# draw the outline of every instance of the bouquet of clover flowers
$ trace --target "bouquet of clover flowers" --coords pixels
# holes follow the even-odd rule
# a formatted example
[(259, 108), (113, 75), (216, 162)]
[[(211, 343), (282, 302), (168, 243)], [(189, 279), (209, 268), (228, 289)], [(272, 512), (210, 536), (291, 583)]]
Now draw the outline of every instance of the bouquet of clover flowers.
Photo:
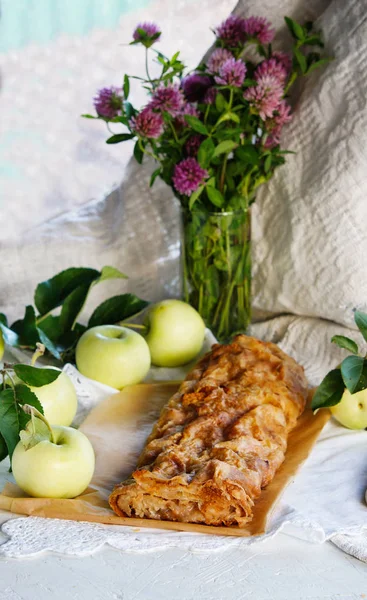
[[(193, 72), (187, 74), (177, 52), (170, 59), (152, 47), (161, 35), (159, 28), (151, 23), (140, 24), (134, 32), (132, 44), (143, 44), (146, 54), (146, 78), (125, 75), (122, 89), (114, 87), (102, 89), (97, 95), (94, 102), (98, 119), (125, 126), (125, 131), (108, 137), (107, 144), (113, 144), (135, 139), (134, 156), (140, 164), (146, 154), (158, 164), (149, 181), (152, 186), (157, 176), (169, 185), (181, 203), (183, 219), (183, 285), (185, 300), (197, 308), (219, 339), (228, 339), (234, 332), (246, 330), (251, 316), (250, 286), (251, 278), (251, 260), (249, 207), (254, 200), (257, 188), (272, 177), (275, 169), (285, 162), (287, 151), (281, 149), (280, 138), (283, 126), (291, 120), (291, 108), (287, 101), (289, 90), (299, 76), (306, 75), (327, 61), (315, 49), (324, 47), (321, 38), (310, 22), (302, 26), (286, 16), (285, 20), (293, 40), (291, 54), (273, 50), (272, 43), (275, 33), (267, 19), (257, 17), (243, 18), (231, 15), (215, 31), (215, 47), (210, 54)], [(139, 111), (128, 101), (131, 78), (139, 79), (148, 93), (148, 103)], [(161, 73), (153, 78), (149, 72), (148, 53), (152, 53)]]

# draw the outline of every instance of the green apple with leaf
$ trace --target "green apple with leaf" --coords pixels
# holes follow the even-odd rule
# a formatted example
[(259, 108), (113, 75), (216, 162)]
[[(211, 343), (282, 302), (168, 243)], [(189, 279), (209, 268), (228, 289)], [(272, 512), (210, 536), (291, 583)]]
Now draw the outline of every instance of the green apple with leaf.
[(150, 351), (153, 365), (164, 367), (175, 367), (183, 365), (194, 359), (202, 349), (205, 333), (205, 324), (198, 312), (189, 304), (179, 300), (169, 299), (153, 305), (149, 310), (145, 323), (148, 329), (146, 338)]
[[(351, 355), (345, 358), (339, 366), (328, 373), (315, 392), (312, 402), (312, 409), (329, 408), (336, 419), (343, 425), (351, 429), (367, 429), (367, 357), (360, 354), (358, 346), (354, 340), (341, 335), (335, 335), (331, 341), (340, 347), (349, 351)], [(367, 314), (360, 311), (355, 311), (354, 316), (355, 322), (364, 339), (367, 341)]]
[(23, 409), (31, 416), (25, 428), (20, 431), (20, 440), (14, 450), (12, 458), (12, 471), (17, 484), (29, 495), (34, 497), (55, 498), (73, 498), (81, 494), (88, 486), (93, 476), (95, 465), (95, 458), (93, 448), (87, 437), (81, 432), (73, 428), (60, 426), (51, 426), (45, 417), (32, 406), (24, 405)]

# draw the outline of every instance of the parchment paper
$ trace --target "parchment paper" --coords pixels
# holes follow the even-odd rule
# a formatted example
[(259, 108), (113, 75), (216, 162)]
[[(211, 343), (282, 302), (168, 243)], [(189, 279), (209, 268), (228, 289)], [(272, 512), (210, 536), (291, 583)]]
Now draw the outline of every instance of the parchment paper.
[(308, 456), (318, 436), (330, 415), (329, 411), (320, 411), (314, 416), (308, 405), (288, 439), (288, 447), (285, 460), (273, 479), (255, 503), (253, 520), (245, 528), (227, 527), (218, 527), (156, 520), (118, 517), (108, 506), (108, 496), (115, 484), (128, 477), (134, 469), (139, 455), (161, 409), (178, 387), (179, 383), (169, 382), (131, 386), (105, 400), (92, 410), (83, 423), (80, 428), (89, 438), (94, 448), (96, 456), (96, 468), (90, 487), (80, 496), (74, 499), (48, 499), (27, 497), (17, 485), (7, 483), (0, 496), (0, 509), (7, 510), (13, 513), (43, 517), (144, 527), (225, 535), (246, 536), (263, 534), (275, 503), (279, 499), (287, 484), (291, 482), (300, 466)]

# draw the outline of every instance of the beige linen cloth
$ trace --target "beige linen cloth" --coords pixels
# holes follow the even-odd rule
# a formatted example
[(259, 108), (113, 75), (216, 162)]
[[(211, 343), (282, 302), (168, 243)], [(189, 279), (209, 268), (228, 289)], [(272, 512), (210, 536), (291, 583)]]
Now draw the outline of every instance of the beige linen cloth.
[[(243, 1), (234, 9), (238, 14), (267, 16), (279, 27), (284, 14), (302, 19), (317, 19), (316, 24), (325, 32), (326, 52), (335, 58), (326, 68), (315, 73), (299, 86), (292, 100), (295, 110), (294, 119), (284, 132), (283, 146), (296, 152), (259, 193), (253, 212), (253, 244), (254, 264), (253, 301), (257, 323), (252, 326), (252, 334), (276, 342), (305, 366), (310, 385), (317, 385), (328, 370), (342, 360), (343, 352), (329, 343), (333, 334), (340, 333), (361, 340), (354, 327), (352, 308), (367, 310), (367, 237), (364, 230), (367, 219), (367, 142), (367, 0), (249, 0)], [(153, 165), (147, 162), (142, 168), (129, 158), (128, 146), (104, 147), (98, 124), (87, 121), (71, 131), (77, 150), (67, 165), (64, 160), (65, 150), (54, 144), (52, 158), (66, 169), (56, 179), (45, 170), (45, 178), (29, 202), (29, 211), (34, 200), (32, 223), (39, 223), (25, 234), (24, 209), (10, 202), (11, 214), (22, 213), (22, 234), (3, 242), (1, 253), (2, 275), (0, 307), (11, 319), (19, 316), (25, 304), (30, 302), (37, 282), (70, 265), (100, 266), (111, 263), (131, 276), (123, 290), (132, 290), (150, 300), (179, 294), (179, 209), (169, 189), (159, 182), (150, 191), (148, 181)], [(203, 31), (217, 24), (235, 4), (218, 0), (182, 3), (175, 10), (170, 0), (161, 0), (151, 6), (149, 17), (166, 26), (165, 49), (174, 50), (179, 42), (183, 56), (188, 55), (192, 67), (211, 41)], [(55, 44), (53, 61), (68, 53), (73, 56), (74, 86), (70, 98), (62, 100), (69, 109), (59, 117), (69, 124), (71, 114), (85, 113), (87, 98), (77, 75), (102, 72), (108, 51), (110, 70), (98, 82), (100, 86), (120, 77), (121, 70), (135, 71), (130, 52), (110, 51), (113, 36), (110, 31), (94, 37), (94, 44), (105, 53), (95, 52), (86, 62), (85, 49), (70, 40), (66, 51), (65, 44)], [(42, 203), (69, 193), (68, 183), (77, 175), (95, 177), (95, 164), (100, 169), (99, 155), (103, 157), (105, 182), (110, 156), (113, 178), (121, 169), (121, 183), (101, 199), (87, 202), (80, 207), (41, 224)], [(347, 551), (366, 561), (367, 539), (361, 530), (356, 537), (338, 535), (332, 539)], [(121, 285), (112, 282), (95, 290), (86, 311), (107, 295), (121, 291)], [(5, 73), (26, 60), (13, 55), (4, 66)], [(127, 41), (137, 18), (134, 13), (134, 22), (125, 18), (123, 33)], [(34, 49), (31, 60), (45, 61), (43, 50)], [(366, 434), (347, 434), (352, 444)], [(83, 181), (79, 181), (70, 191), (83, 191)], [(55, 72), (54, 65), (49, 58), (49, 72)], [(55, 94), (53, 114), (59, 100)], [(51, 189), (47, 187), (47, 176), (53, 184)], [(190, 33), (190, 43), (182, 41)]]

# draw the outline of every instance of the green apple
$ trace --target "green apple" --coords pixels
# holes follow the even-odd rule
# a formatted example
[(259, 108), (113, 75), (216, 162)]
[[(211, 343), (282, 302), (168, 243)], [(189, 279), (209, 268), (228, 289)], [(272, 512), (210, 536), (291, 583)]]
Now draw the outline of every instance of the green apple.
[(141, 335), (125, 327), (114, 325), (104, 325), (94, 327), (83, 333), (76, 347), (76, 364), (79, 371), (85, 376), (120, 390), (125, 386), (138, 383), (143, 380), (149, 370), (151, 361), (149, 349), (146, 341)]
[(333, 415), (341, 424), (350, 429), (363, 429), (367, 428), (367, 388), (359, 392), (352, 394), (346, 388), (340, 402), (336, 405), (330, 408)]
[(170, 299), (160, 302), (151, 307), (147, 316), (146, 323), (148, 327), (148, 331), (146, 338), (151, 354), (152, 363), (157, 366), (168, 367), (175, 367), (183, 365), (195, 358), (202, 348), (205, 334), (205, 325), (203, 320), (197, 311), (188, 304), (182, 301)]
[[(81, 494), (88, 486), (94, 473), (95, 459), (93, 448), (87, 437), (81, 432), (73, 428), (61, 426), (52, 426), (50, 430), (38, 419), (32, 417), (25, 430), (20, 433), (21, 440), (15, 448), (12, 459), (12, 472), (17, 483), (29, 496), (51, 498), (73, 498)], [(49, 432), (52, 431), (52, 438)]]
[(1, 329), (0, 331), (0, 362), (2, 359), (4, 354), (5, 346), (4, 340), (3, 337)]
[(67, 373), (61, 372), (56, 380), (49, 384), (39, 387), (34, 387), (30, 386), (31, 391), (37, 396), (43, 408), (45, 417), (51, 424), (58, 425), (69, 426), (72, 422), (75, 416), (78, 402), (76, 392), (73, 384)]

